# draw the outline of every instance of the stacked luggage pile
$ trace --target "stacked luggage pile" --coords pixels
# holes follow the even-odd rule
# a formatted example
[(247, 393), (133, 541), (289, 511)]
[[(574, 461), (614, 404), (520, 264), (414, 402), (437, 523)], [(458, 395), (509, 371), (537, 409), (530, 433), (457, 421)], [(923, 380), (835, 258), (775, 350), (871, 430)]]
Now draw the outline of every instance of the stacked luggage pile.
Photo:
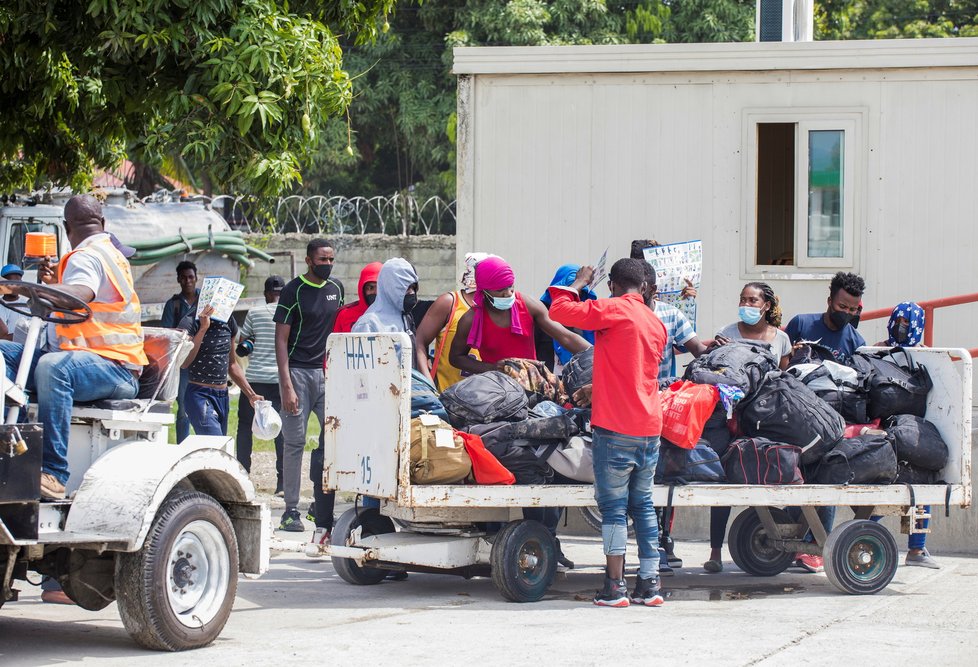
[[(732, 343), (717, 348), (690, 363), (683, 378), (662, 383), (663, 437), (656, 477), (658, 483), (799, 484), (939, 484), (949, 451), (937, 428), (924, 418), (931, 381), (926, 368), (901, 349), (856, 354), (847, 365), (836, 362), (831, 352), (813, 343), (798, 348), (785, 372), (764, 345)], [(593, 483), (590, 444), (590, 411), (572, 404), (575, 391), (592, 381), (592, 349), (576, 355), (564, 369), (560, 380), (535, 361), (509, 360), (501, 370), (468, 377), (440, 395), (416, 374), (412, 390), (412, 484)]]

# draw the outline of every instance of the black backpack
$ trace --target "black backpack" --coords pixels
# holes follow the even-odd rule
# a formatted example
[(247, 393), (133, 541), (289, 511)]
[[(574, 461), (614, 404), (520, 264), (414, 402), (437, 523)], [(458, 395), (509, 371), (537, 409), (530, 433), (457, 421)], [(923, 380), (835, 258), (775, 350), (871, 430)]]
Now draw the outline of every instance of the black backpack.
[(700, 440), (693, 449), (682, 448), (666, 440), (662, 440), (654, 479), (655, 483), (678, 484), (684, 484), (697, 482), (712, 483), (724, 482), (725, 477), (720, 458), (705, 440)]
[[(870, 398), (869, 415), (870, 419), (886, 419), (894, 415), (906, 414), (924, 417), (926, 412), (927, 396), (933, 385), (928, 371), (925, 366), (915, 363), (905, 349), (897, 347), (891, 350), (872, 353), (857, 352), (851, 358), (850, 365), (869, 376), (869, 390)], [(897, 363), (897, 355), (902, 353), (904, 364)]]
[(801, 460), (803, 464), (815, 463), (843, 437), (845, 426), (843, 418), (810, 389), (790, 374), (778, 370), (768, 374), (754, 393), (749, 395), (737, 405), (738, 419), (743, 433), (752, 437), (762, 437), (774, 441), (797, 446), (802, 450)]
[(943, 469), (947, 463), (949, 452), (947, 444), (934, 424), (920, 417), (912, 415), (895, 415), (885, 422), (883, 428), (892, 437), (898, 461), (907, 463), (915, 468), (937, 472)]
[(687, 367), (683, 378), (698, 384), (708, 384), (712, 385), (723, 384), (739, 387), (748, 393), (754, 389), (766, 374), (777, 369), (779, 362), (765, 345), (756, 345), (739, 342), (731, 342), (718, 347), (694, 360)]
[(512, 378), (499, 371), (490, 371), (485, 373), (470, 376), (453, 385), (440, 395), (440, 399), (447, 413), (452, 426), (459, 429), (471, 424), (481, 424), (502, 421), (521, 421), (528, 417), (528, 398), (522, 386)]
[(594, 347), (592, 346), (572, 356), (566, 365), (562, 368), (561, 377), (565, 391), (570, 398), (573, 398), (574, 393), (582, 387), (592, 383), (593, 373), (593, 363)]
[(805, 483), (799, 467), (801, 451), (799, 447), (770, 441), (764, 438), (739, 438), (731, 442), (727, 450), (721, 458), (728, 484), (795, 485)]
[(815, 473), (814, 483), (839, 485), (850, 484), (890, 484), (897, 478), (897, 459), (889, 435), (866, 434), (857, 437), (845, 439), (823, 457)]

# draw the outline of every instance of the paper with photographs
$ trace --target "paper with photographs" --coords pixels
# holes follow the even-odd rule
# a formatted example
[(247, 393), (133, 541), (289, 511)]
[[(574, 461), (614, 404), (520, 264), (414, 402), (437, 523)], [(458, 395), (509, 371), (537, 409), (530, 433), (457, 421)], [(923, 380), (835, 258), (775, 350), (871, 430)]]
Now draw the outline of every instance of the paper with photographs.
[(648, 247), (643, 250), (644, 258), (655, 268), (658, 291), (658, 299), (679, 309), (696, 328), (696, 303), (694, 299), (681, 299), (682, 290), (688, 285), (687, 280), (698, 290), (702, 279), (703, 257), (702, 241), (694, 240), (680, 243)]

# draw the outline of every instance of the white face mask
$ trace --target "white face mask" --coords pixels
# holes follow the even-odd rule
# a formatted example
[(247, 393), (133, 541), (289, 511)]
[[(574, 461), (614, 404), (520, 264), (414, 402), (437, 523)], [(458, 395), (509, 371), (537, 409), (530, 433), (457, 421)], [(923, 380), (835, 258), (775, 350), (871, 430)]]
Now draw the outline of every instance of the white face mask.
[(498, 310), (510, 310), (515, 304), (516, 298), (514, 294), (509, 297), (493, 297), (485, 292), (485, 296), (493, 307)]

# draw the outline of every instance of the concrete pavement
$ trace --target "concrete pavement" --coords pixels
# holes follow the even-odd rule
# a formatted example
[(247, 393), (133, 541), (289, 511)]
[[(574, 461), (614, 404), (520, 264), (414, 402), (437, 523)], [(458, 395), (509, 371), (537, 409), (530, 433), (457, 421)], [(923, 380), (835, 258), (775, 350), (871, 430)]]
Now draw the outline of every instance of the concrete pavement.
[(336, 577), (328, 560), (312, 560), (295, 553), (274, 555), (271, 570), (259, 580), (240, 580), (235, 610), (221, 637), (209, 648), (186, 654), (164, 654), (141, 651), (131, 642), (119, 621), (115, 604), (100, 612), (42, 604), (38, 587), (22, 587), (21, 600), (0, 609), (0, 664), (7, 666), (79, 663), (161, 665), (270, 665), (303, 663), (400, 665), (466, 663), (510, 665), (605, 664), (616, 659), (631, 663), (665, 660), (671, 664), (748, 665), (880, 664), (884, 661), (953, 665), (975, 664), (974, 638), (978, 633), (978, 559), (939, 555), (943, 570), (900, 567), (893, 583), (877, 596), (859, 597), (838, 594), (825, 577), (792, 570), (772, 579), (747, 576), (726, 562), (726, 572), (708, 576), (698, 566), (709, 554), (705, 543), (683, 543), (678, 550), (688, 566), (678, 576), (662, 580), (671, 594), (663, 608), (602, 609), (591, 606), (590, 598), (601, 579), (601, 549), (598, 537), (562, 537), (565, 551), (580, 567), (560, 576), (545, 601), (521, 605), (502, 601), (489, 580), (414, 574), (405, 582), (385, 582), (373, 587), (353, 587)]

